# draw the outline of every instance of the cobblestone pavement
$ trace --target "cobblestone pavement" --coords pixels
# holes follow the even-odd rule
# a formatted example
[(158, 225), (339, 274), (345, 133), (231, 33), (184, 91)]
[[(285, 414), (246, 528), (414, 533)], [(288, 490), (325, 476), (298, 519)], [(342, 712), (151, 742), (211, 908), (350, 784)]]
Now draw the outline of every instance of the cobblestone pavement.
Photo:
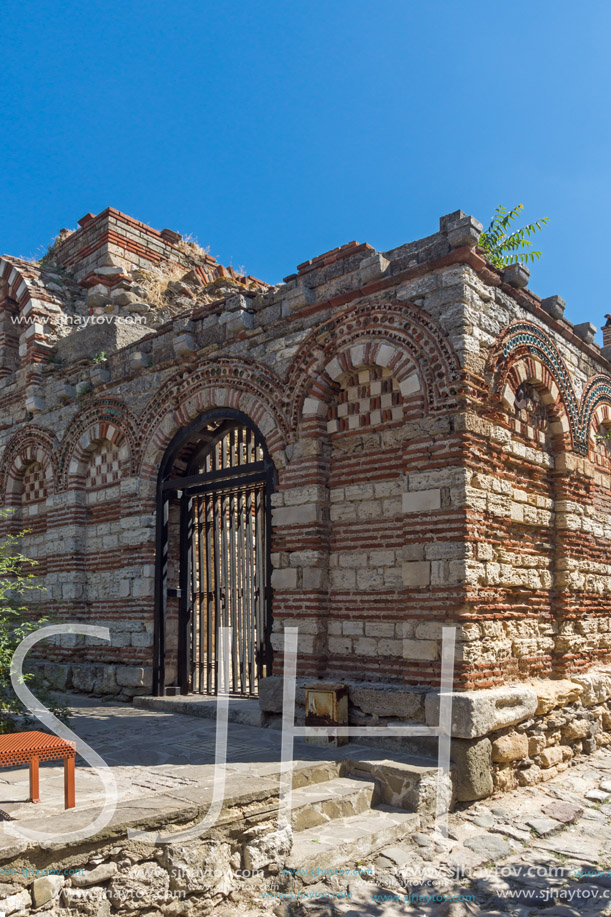
[[(437, 917), (467, 917), (471, 915), (498, 915), (556, 917), (611, 915), (611, 752), (599, 751), (548, 783), (499, 795), (451, 814), (448, 840), (437, 837), (431, 829), (414, 835), (399, 846), (384, 849), (379, 855), (360, 864), (345, 864), (352, 876), (335, 874), (299, 888), (280, 876), (271, 892), (284, 902), (284, 912), (319, 917), (326, 915), (388, 917), (409, 914)], [(306, 895), (297, 903), (293, 895)]]

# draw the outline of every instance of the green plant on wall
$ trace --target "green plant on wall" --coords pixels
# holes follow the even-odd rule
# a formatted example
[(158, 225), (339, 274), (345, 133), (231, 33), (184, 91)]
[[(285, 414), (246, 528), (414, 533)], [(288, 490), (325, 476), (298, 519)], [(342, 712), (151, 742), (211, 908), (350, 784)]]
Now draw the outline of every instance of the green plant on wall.
[(509, 211), (499, 205), (496, 209), (495, 214), (487, 229), (482, 232), (478, 244), (483, 251), (487, 259), (495, 266), (501, 268), (514, 263), (524, 263), (533, 262), (541, 257), (541, 252), (533, 249), (530, 237), (542, 229), (544, 225), (548, 223), (548, 217), (543, 218), (518, 229), (511, 229), (523, 209), (523, 204), (518, 204), (515, 208)]
[[(10, 676), (11, 659), (19, 644), (29, 633), (50, 622), (45, 616), (35, 620), (28, 616), (24, 598), (30, 591), (42, 589), (33, 580), (35, 575), (31, 570), (37, 564), (17, 551), (19, 541), (27, 532), (23, 531), (16, 534), (9, 534), (0, 540), (0, 733), (8, 733), (34, 727), (39, 722), (24, 709), (13, 689)], [(38, 699), (53, 713), (65, 723), (71, 711), (55, 700), (39, 670), (24, 672), (23, 680)], [(0, 519), (8, 516), (7, 511), (0, 511)]]

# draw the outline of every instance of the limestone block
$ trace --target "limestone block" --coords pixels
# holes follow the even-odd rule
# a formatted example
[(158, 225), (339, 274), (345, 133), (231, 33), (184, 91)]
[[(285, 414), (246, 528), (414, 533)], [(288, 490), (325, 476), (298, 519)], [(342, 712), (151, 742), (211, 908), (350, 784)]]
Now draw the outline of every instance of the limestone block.
[(441, 491), (438, 487), (433, 489), (418, 491), (411, 491), (403, 494), (402, 501), (403, 513), (422, 513), (436, 510), (440, 508), (441, 504)]
[(440, 654), (440, 645), (437, 641), (404, 639), (403, 642), (403, 657), (407, 659), (435, 660), (439, 658)]
[(352, 655), (352, 642), (350, 638), (344, 638), (336, 636), (329, 636), (328, 641), (329, 652), (333, 654), (342, 655)]
[(517, 775), (517, 779), (520, 786), (531, 786), (540, 783), (542, 779), (542, 772), (540, 767), (536, 765), (532, 765), (524, 770), (520, 770)]
[(523, 733), (514, 733), (516, 732), (497, 737), (492, 743), (492, 760), (497, 763), (509, 763), (527, 757), (529, 752), (529, 744), (528, 737)]
[(457, 802), (469, 802), (485, 798), (492, 795), (494, 788), (492, 776), (492, 759), (491, 755), (492, 743), (487, 737), (472, 742), (454, 738), (451, 743), (451, 759), (456, 765), (454, 776), (454, 784)]
[(505, 268), (503, 272), (503, 281), (508, 284), (518, 289), (527, 288), (530, 276), (530, 270), (523, 264), (515, 263), (517, 264), (512, 264)]
[(32, 903), (30, 893), (25, 889), (16, 893), (0, 899), (0, 913), (6, 914), (7, 916), (18, 913), (23, 913), (26, 907), (29, 909)]
[(561, 729), (562, 740), (565, 742), (571, 742), (588, 737), (591, 732), (591, 724), (587, 719), (577, 717), (571, 720)]
[(253, 871), (265, 868), (273, 864), (283, 864), (292, 847), (293, 840), (291, 826), (288, 825), (281, 829), (273, 830), (270, 825), (258, 825), (244, 833), (245, 843), (243, 847), (243, 867), (248, 870)]
[(590, 344), (594, 341), (597, 329), (593, 323), (589, 322), (585, 322), (574, 325), (573, 330), (585, 343)]
[(365, 284), (378, 279), (387, 271), (390, 263), (381, 253), (376, 252), (363, 260), (359, 266), (360, 280), (361, 284)]
[(173, 891), (186, 893), (209, 892), (227, 894), (233, 887), (231, 860), (231, 846), (226, 843), (208, 843), (203, 846), (195, 845), (170, 845), (162, 848), (161, 863), (170, 876), (170, 887)]
[(303, 579), (302, 583), (304, 591), (310, 589), (315, 590), (324, 588), (325, 584), (325, 572), (323, 569), (314, 567), (306, 567), (303, 571)]
[(423, 716), (423, 693), (416, 690), (390, 684), (354, 684), (349, 687), (349, 702), (364, 713), (377, 716), (413, 719), (418, 716)]
[(536, 681), (530, 683), (530, 687), (535, 693), (537, 697), (537, 706), (536, 711), (537, 715), (548, 713), (553, 709), (560, 706), (565, 706), (578, 700), (584, 689), (579, 683), (564, 679), (562, 680)]
[(273, 570), (271, 580), (272, 589), (296, 589), (298, 572), (296, 568), (282, 568)]
[(588, 707), (603, 703), (611, 697), (611, 674), (603, 672), (591, 672), (583, 675), (575, 675), (571, 674), (571, 681), (579, 685), (583, 688), (583, 692), (580, 697), (580, 701), (584, 706)]
[(108, 888), (107, 895), (115, 910), (124, 909), (126, 901), (142, 904), (146, 908), (145, 902), (156, 902), (161, 901), (166, 897), (169, 885), (169, 874), (163, 867), (151, 861), (134, 865), (125, 873), (116, 875), (112, 878)]
[[(476, 738), (529, 718), (535, 713), (537, 706), (537, 696), (532, 687), (525, 685), (515, 685), (474, 691), (458, 692), (452, 693), (452, 735), (461, 738)], [(437, 726), (439, 722), (439, 692), (428, 692), (425, 702), (426, 721), (428, 725)]]
[(32, 888), (32, 903), (35, 908), (41, 907), (58, 896), (65, 882), (64, 876), (58, 875), (47, 875), (35, 879)]
[(195, 351), (195, 339), (193, 335), (188, 333), (185, 333), (178, 335), (174, 338), (172, 343), (174, 352), (178, 357), (187, 356)]
[(301, 525), (317, 521), (317, 506), (314, 502), (301, 505), (274, 507), (272, 511), (273, 515), (273, 522), (274, 526), (280, 526)]
[(116, 671), (116, 678), (118, 685), (129, 687), (152, 687), (152, 673), (151, 669), (134, 666), (117, 666)]
[(566, 304), (563, 298), (558, 295), (553, 295), (542, 300), (541, 301), (541, 307), (555, 319), (559, 319), (563, 316)]
[(110, 373), (103, 363), (98, 363), (91, 368), (90, 375), (91, 382), (94, 387), (98, 387), (107, 383), (110, 381)]
[(59, 340), (56, 347), (58, 356), (63, 362), (68, 363), (81, 359), (84, 354), (94, 354), (100, 352), (113, 353), (135, 342), (151, 331), (145, 324), (136, 324), (113, 322), (102, 324), (89, 324), (72, 332)]
[(363, 656), (378, 656), (378, 641), (374, 638), (361, 637), (354, 640), (354, 651), (356, 655)]
[(550, 746), (542, 751), (540, 755), (541, 767), (548, 768), (558, 764), (563, 760), (563, 755), (562, 746)]
[(540, 754), (545, 747), (545, 736), (540, 735), (529, 736), (528, 743), (528, 757), (534, 757)]
[(412, 561), (403, 563), (402, 567), (403, 579), (404, 586), (425, 586), (430, 584), (431, 576), (431, 563), (423, 561)]
[(467, 215), (453, 224), (448, 230), (448, 241), (451, 249), (466, 246), (472, 248), (476, 245), (478, 241), (483, 228), (482, 224), (472, 216)]

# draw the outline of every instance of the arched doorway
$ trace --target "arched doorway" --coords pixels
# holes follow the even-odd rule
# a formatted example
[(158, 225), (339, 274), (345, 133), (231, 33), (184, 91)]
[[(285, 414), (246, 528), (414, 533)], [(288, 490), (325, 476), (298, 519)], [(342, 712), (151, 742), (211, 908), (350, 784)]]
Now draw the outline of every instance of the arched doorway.
[(217, 694), (218, 650), (218, 627), (232, 626), (229, 691), (233, 694), (251, 696), (257, 693), (259, 679), (271, 674), (270, 497), (274, 483), (274, 469), (262, 436), (254, 424), (237, 411), (219, 409), (207, 413), (176, 436), (166, 452), (158, 477), (155, 606), (154, 694)]

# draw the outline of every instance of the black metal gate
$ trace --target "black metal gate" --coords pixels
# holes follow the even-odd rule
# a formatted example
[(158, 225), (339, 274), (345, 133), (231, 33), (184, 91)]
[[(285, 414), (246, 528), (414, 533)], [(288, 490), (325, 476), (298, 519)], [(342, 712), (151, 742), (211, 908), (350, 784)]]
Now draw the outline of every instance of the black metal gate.
[[(271, 673), (271, 624), (269, 535), (270, 531), (269, 497), (273, 484), (273, 468), (260, 435), (250, 423), (215, 411), (195, 437), (173, 450), (182, 460), (166, 480), (160, 480), (158, 535), (157, 589), (159, 610), (155, 646), (156, 657), (154, 693), (214, 694), (218, 691), (219, 651), (219, 626), (232, 627), (229, 668), (229, 692), (247, 696), (256, 694), (259, 679)], [(168, 622), (167, 599), (177, 599), (176, 685), (166, 685), (165, 651)], [(179, 519), (172, 532), (171, 507), (179, 505)], [(169, 576), (169, 561), (176, 538), (174, 576)]]

